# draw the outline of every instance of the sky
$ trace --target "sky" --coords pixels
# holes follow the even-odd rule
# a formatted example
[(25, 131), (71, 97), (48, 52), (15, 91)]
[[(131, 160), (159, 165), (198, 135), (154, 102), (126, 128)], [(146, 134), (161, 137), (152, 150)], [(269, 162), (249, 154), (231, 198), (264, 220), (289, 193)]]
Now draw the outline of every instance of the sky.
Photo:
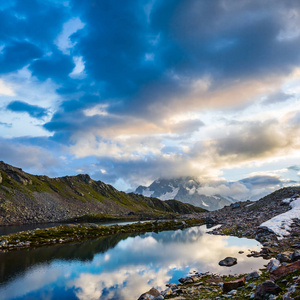
[(203, 193), (223, 192), (228, 194), (257, 193), (299, 183), (300, 175), (300, 1), (248, 0), (186, 0), (126, 0), (122, 1), (96, 0), (14, 0), (0, 2), (0, 159), (34, 174), (43, 174), (53, 177), (86, 173), (94, 179), (109, 183), (122, 190), (133, 190), (140, 184), (147, 185), (159, 177), (196, 176), (203, 184)]

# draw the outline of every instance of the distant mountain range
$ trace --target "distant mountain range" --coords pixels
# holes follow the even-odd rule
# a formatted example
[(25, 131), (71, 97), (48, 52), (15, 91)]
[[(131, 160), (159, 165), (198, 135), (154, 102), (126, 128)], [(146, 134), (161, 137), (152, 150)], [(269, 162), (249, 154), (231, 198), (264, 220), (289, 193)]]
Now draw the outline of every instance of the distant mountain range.
[(112, 186), (92, 179), (86, 174), (80, 174), (76, 176), (68, 176), (56, 178), (50, 178), (46, 176), (31, 175), (17, 168), (0, 161), (0, 225), (51, 222), (55, 222), (59, 221), (85, 217), (109, 216), (123, 218), (127, 216), (146, 217), (150, 217), (163, 216), (176, 213), (183, 214), (197, 212), (203, 212), (203, 209), (184, 203), (175, 200), (163, 201), (153, 197), (146, 197), (138, 194), (121, 192), (117, 190)]
[(237, 201), (234, 199), (229, 197), (225, 198), (220, 195), (216, 195), (208, 196), (199, 193), (198, 190), (201, 186), (201, 184), (196, 178), (190, 176), (182, 177), (170, 179), (156, 179), (149, 187), (143, 186), (139, 186), (134, 192), (149, 197), (155, 197), (164, 200), (174, 199), (182, 202), (191, 204), (211, 211), (216, 210), (222, 208), (226, 205), (229, 205)]

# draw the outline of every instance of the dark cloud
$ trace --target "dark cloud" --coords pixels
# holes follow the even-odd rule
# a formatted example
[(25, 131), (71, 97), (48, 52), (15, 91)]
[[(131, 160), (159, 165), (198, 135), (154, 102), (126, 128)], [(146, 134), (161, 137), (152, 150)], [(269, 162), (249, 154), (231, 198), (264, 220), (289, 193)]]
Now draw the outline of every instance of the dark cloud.
[(0, 72), (5, 73), (20, 69), (30, 62), (34, 59), (42, 56), (42, 51), (38, 47), (31, 43), (23, 41), (25, 42), (14, 42), (10, 44), (5, 46), (6, 47), (2, 50), (3, 54), (0, 57)]
[(34, 76), (36, 76), (42, 80), (49, 78), (53, 78), (52, 79), (58, 82), (63, 82), (69, 80), (68, 76), (72, 71), (75, 65), (72, 58), (68, 55), (64, 55), (58, 51), (54, 51), (51, 55), (41, 59), (35, 61), (31, 64), (30, 68), (32, 71)]
[(40, 119), (48, 115), (48, 110), (39, 106), (33, 105), (31, 105), (25, 102), (19, 101), (12, 101), (14, 102), (10, 102), (7, 106), (7, 109), (12, 111), (15, 112), (23, 112), (28, 113), (31, 117), (35, 118)]

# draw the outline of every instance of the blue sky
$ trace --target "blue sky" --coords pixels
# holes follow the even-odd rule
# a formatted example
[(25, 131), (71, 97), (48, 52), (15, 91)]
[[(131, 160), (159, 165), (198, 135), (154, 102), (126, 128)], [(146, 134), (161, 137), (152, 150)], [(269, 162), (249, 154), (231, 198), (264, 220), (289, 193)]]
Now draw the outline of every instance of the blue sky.
[(158, 177), (197, 176), (204, 183), (203, 192), (210, 193), (221, 191), (230, 194), (271, 189), (298, 183), (300, 172), (300, 111), (299, 101), (300, 87), (300, 1), (234, 0), (199, 1), (155, 0), (98, 1), (18, 0), (0, 2), (0, 159), (36, 174), (58, 176), (88, 173), (94, 178), (110, 183), (123, 190), (133, 189), (140, 184), (148, 184)]

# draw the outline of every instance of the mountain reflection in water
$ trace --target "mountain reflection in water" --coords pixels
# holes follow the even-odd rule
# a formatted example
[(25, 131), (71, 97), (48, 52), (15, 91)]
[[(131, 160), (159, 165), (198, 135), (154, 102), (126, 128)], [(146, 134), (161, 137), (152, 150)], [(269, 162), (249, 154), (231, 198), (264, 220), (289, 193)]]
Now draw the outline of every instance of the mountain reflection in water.
[[(247, 258), (248, 249), (256, 250), (260, 248), (255, 240), (241, 239), (233, 237), (218, 236), (206, 234), (204, 225), (183, 230), (169, 231), (139, 235), (117, 235), (73, 244), (53, 246), (44, 248), (16, 251), (0, 254), (1, 267), (0, 272), (0, 291), (1, 299), (99, 299), (104, 300), (115, 299), (126, 300), (137, 299), (139, 295), (153, 287), (160, 289), (165, 289), (165, 284), (169, 282), (178, 283), (179, 278), (187, 275), (190, 271), (211, 272), (226, 274), (245, 273), (262, 267), (267, 262), (260, 258)], [(238, 264), (230, 268), (218, 266), (218, 262), (227, 256), (233, 256), (238, 258)], [(241, 250), (245, 251), (244, 255), (237, 253)]]

